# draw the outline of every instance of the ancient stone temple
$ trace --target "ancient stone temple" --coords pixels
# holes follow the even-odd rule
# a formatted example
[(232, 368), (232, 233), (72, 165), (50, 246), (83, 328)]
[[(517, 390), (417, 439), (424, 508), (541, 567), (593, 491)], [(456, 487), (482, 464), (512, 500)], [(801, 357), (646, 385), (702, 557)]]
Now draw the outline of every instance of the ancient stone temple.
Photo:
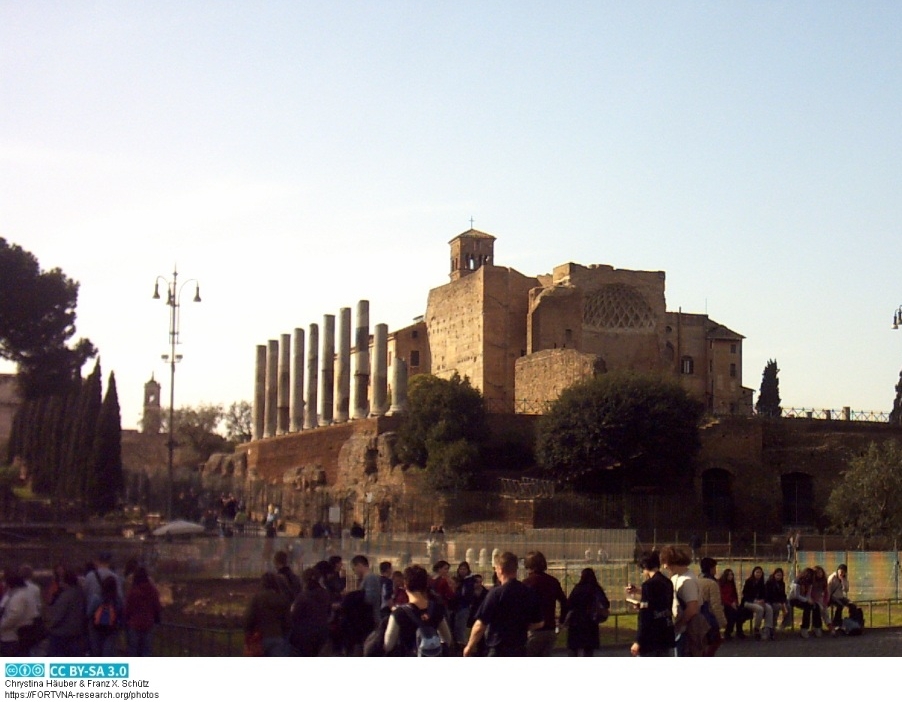
[(666, 311), (664, 272), (618, 270), (609, 265), (583, 265), (568, 263), (555, 267), (550, 274), (531, 276), (495, 264), (494, 236), (471, 229), (451, 239), (451, 282), (430, 290), (424, 319), (391, 335), (392, 353), (406, 361), (411, 374), (429, 372), (440, 376), (465, 375), (482, 391), (491, 411), (537, 413), (566, 387), (587, 376), (617, 370), (666, 373), (678, 377), (687, 390), (705, 402), (708, 411), (719, 414), (750, 414), (752, 390), (742, 387), (742, 336), (702, 314)]
[(372, 323), (369, 300), (315, 318), (305, 328), (290, 328), (255, 347), (253, 439), (234, 455), (204, 466), (208, 486), (239, 489), (256, 505), (273, 501), (302, 523), (321, 518), (326, 509), (349, 502), (369, 512), (369, 503), (399, 511), (404, 497), (417, 498), (408, 486), (415, 479), (395, 465), (392, 449), (395, 432), (406, 411), (407, 378), (422, 373), (466, 376), (482, 393), (495, 425), (533, 424), (524, 415), (538, 414), (568, 386), (586, 377), (619, 370), (672, 374), (714, 414), (750, 414), (752, 391), (742, 387), (742, 336), (704, 315), (667, 311), (664, 273), (614, 269), (611, 265), (562, 264), (546, 274), (528, 275), (495, 263), (495, 237), (471, 228), (450, 240), (450, 281), (427, 292), (424, 314), (408, 326), (391, 332), (384, 323)]

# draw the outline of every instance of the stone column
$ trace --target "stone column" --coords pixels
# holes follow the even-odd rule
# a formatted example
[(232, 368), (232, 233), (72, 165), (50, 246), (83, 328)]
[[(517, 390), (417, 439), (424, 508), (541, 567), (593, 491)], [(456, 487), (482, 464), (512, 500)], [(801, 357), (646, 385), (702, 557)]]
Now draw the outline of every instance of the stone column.
[(369, 302), (365, 300), (360, 300), (357, 305), (357, 319), (355, 333), (355, 356), (353, 413), (352, 419), (362, 419), (367, 417), (369, 409), (368, 398), (368, 389), (370, 373), (369, 364)]
[(322, 369), (322, 406), (321, 425), (328, 426), (333, 423), (333, 408), (335, 375), (334, 374), (335, 352), (335, 315), (326, 314), (323, 319)]
[(318, 427), (317, 409), (318, 377), (318, 325), (312, 322), (308, 328), (307, 366), (305, 418), (304, 429), (310, 429)]
[(350, 406), (350, 362), (351, 312), (349, 307), (342, 307), (339, 312), (337, 369), (335, 379), (335, 422), (342, 423), (348, 421)]
[(388, 408), (387, 399), (388, 372), (387, 367), (387, 348), (388, 328), (387, 324), (377, 324), (374, 329), (373, 352), (373, 401), (372, 412), (373, 416), (381, 416), (385, 414)]
[(407, 366), (404, 360), (397, 356), (394, 357), (392, 368), (392, 373), (393, 377), (391, 406), (387, 415), (404, 414), (407, 410), (407, 381), (408, 375)]
[(277, 434), (281, 435), (287, 433), (289, 429), (290, 382), (290, 356), (291, 338), (290, 334), (281, 334), (280, 339), (278, 365), (278, 390), (277, 413)]
[(304, 424), (304, 375), (305, 353), (305, 331), (301, 328), (295, 328), (293, 334), (292, 365), (291, 397), (290, 404), (290, 432), (302, 431)]
[(267, 347), (264, 345), (256, 345), (255, 377), (253, 405), (253, 431), (252, 439), (257, 440), (262, 439), (264, 435), (265, 388), (267, 353)]
[(278, 381), (278, 362), (279, 340), (269, 340), (267, 346), (265, 389), (264, 430), (264, 438), (275, 436), (277, 427)]

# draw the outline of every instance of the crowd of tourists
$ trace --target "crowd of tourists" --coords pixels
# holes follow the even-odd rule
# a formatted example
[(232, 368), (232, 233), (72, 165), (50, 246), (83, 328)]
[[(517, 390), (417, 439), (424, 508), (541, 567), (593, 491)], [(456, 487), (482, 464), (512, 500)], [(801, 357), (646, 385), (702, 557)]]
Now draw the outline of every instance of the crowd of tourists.
[[(632, 654), (640, 656), (713, 656), (724, 640), (748, 638), (744, 625), (748, 622), (748, 632), (756, 640), (774, 640), (778, 631), (792, 626), (794, 609), (802, 612), (801, 638), (820, 637), (825, 634), (858, 633), (864, 627), (861, 609), (849, 601), (848, 567), (841, 563), (829, 577), (821, 566), (805, 568), (787, 585), (783, 570), (776, 567), (766, 579), (763, 567), (755, 566), (739, 592), (733, 570), (728, 568), (716, 575), (717, 562), (710, 557), (701, 558), (698, 577), (690, 570), (691, 556), (679, 547), (667, 546), (659, 552), (648, 552), (640, 558), (639, 565), (645, 580), (641, 587), (627, 586), (627, 597), (640, 613), (637, 638), (631, 649)], [(843, 618), (843, 611), (848, 609), (848, 618)], [(669, 578), (660, 572), (668, 570)]]
[[(561, 630), (566, 628), (566, 646), (569, 656), (591, 656), (600, 647), (599, 626), (610, 614), (610, 603), (592, 568), (583, 569), (578, 583), (568, 595), (548, 570), (545, 556), (536, 550), (525, 557), (526, 578), (518, 580), (519, 558), (508, 551), (494, 556), (493, 573), (488, 582), (463, 561), (453, 570), (448, 561), (438, 560), (430, 569), (414, 564), (399, 572), (386, 560), (373, 570), (364, 555), (352, 557), (348, 574), (342, 557), (334, 556), (295, 576), (283, 551), (275, 554), (275, 570), (263, 575), (259, 591), (250, 600), (244, 618), (245, 654), (255, 656), (551, 656)], [(625, 588), (627, 601), (638, 613), (638, 630), (631, 652), (637, 656), (713, 656), (725, 639), (774, 640), (778, 631), (791, 625), (793, 610), (802, 612), (801, 634), (803, 638), (860, 629), (860, 612), (849, 600), (848, 568), (841, 564), (829, 577), (820, 566), (802, 570), (789, 582), (778, 567), (767, 578), (762, 567), (755, 567), (739, 589), (733, 571), (727, 567), (718, 576), (716, 560), (702, 557), (697, 575), (691, 570), (692, 556), (680, 547), (670, 546), (643, 554), (638, 563), (645, 581)]]
[(448, 562), (440, 559), (429, 570), (415, 563), (400, 571), (384, 560), (374, 571), (363, 554), (350, 559), (350, 575), (346, 575), (344, 560), (338, 555), (305, 570), (300, 577), (294, 574), (283, 551), (274, 555), (274, 571), (263, 574), (259, 590), (251, 597), (244, 618), (246, 656), (551, 656), (561, 627), (566, 625), (569, 654), (591, 656), (599, 647), (599, 625), (609, 614), (610, 604), (592, 568), (583, 569), (579, 582), (567, 596), (558, 580), (547, 572), (547, 560), (538, 550), (525, 556), (526, 579), (518, 581), (519, 557), (509, 552), (496, 555), (491, 578), (474, 573), (467, 562), (460, 562), (454, 571)]
[(160, 622), (162, 611), (159, 593), (144, 567), (133, 560), (127, 563), (122, 576), (111, 566), (111, 554), (102, 552), (79, 572), (63, 565), (55, 567), (51, 580), (43, 590), (35, 581), (31, 567), (27, 565), (5, 569), (0, 587), (0, 653), (4, 657), (48, 656), (53, 657), (107, 657), (120, 655), (123, 651), (130, 656), (151, 656), (154, 626)]

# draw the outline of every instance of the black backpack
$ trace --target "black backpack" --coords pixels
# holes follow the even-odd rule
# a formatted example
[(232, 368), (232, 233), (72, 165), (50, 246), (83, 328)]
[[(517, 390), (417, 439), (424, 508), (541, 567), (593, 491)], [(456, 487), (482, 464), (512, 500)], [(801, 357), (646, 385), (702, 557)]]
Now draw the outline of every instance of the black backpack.
[(862, 609), (854, 604), (849, 604), (848, 609), (849, 617), (842, 621), (842, 626), (845, 633), (852, 636), (857, 636), (863, 634), (864, 618), (864, 614)]
[[(441, 639), (435, 627), (426, 622), (432, 617), (435, 603), (431, 601), (426, 610), (421, 612), (415, 605), (407, 604), (399, 607), (395, 612), (403, 616), (415, 630), (413, 644), (406, 647), (407, 656), (428, 657), (444, 656), (444, 651)], [(402, 647), (400, 651), (406, 649)]]

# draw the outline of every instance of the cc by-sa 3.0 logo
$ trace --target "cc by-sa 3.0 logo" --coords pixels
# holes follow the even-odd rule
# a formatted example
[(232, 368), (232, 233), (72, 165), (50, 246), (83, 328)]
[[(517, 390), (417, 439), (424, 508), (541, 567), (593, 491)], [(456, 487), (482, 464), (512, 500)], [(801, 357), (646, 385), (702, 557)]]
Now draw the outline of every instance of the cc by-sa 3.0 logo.
[(5, 676), (14, 678), (45, 677), (45, 665), (38, 663), (6, 663), (5, 668)]

